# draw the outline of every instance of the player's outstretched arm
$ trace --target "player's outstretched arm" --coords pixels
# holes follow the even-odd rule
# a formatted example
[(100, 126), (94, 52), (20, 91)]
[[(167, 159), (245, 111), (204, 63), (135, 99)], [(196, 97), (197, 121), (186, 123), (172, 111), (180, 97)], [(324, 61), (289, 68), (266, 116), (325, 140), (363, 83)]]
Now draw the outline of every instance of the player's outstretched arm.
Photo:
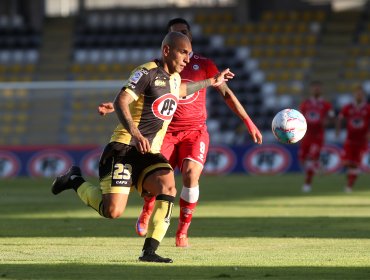
[(198, 91), (203, 88), (205, 88), (209, 86), (217, 87), (221, 85), (223, 83), (231, 79), (233, 79), (234, 75), (235, 74), (231, 72), (229, 68), (228, 68), (217, 74), (214, 77), (204, 80), (196, 82), (182, 83), (181, 82), (180, 91), (180, 98)]
[(221, 85), (217, 87), (217, 89), (224, 99), (226, 103), (232, 111), (242, 119), (248, 130), (248, 131), (252, 138), (255, 143), (262, 144), (262, 135), (258, 128), (255, 125), (233, 92), (227, 85), (226, 83), (222, 83)]

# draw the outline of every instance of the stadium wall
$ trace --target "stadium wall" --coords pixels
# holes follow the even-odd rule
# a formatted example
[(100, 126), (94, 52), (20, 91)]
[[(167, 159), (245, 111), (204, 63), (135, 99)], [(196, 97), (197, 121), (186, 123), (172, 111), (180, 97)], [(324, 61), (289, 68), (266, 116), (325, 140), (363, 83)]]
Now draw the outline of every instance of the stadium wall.
[[(81, 166), (84, 176), (98, 177), (98, 165), (100, 154), (103, 148), (99, 146), (58, 146), (46, 146), (39, 147), (35, 146), (23, 147), (0, 147), (0, 178), (9, 178), (21, 176), (38, 177), (54, 177), (63, 173), (73, 164)], [(289, 172), (300, 172), (301, 170), (297, 157), (298, 145), (265, 144), (260, 146), (255, 145), (235, 146), (214, 145), (210, 147), (206, 165), (203, 172), (207, 175), (225, 175), (231, 173), (237, 173), (255, 175), (272, 175), (281, 174)], [(321, 156), (322, 167), (320, 171), (323, 173), (337, 173), (342, 171), (342, 167), (340, 157), (340, 147), (335, 144), (327, 144), (323, 149)], [(362, 168), (364, 172), (370, 173), (370, 146), (362, 161)]]

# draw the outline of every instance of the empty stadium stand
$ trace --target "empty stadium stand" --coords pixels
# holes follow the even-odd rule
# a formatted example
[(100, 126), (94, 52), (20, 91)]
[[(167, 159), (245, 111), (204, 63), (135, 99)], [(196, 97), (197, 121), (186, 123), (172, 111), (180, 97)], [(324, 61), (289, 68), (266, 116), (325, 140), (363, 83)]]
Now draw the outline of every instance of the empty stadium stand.
[[(233, 9), (213, 9), (189, 11), (159, 9), (149, 10), (130, 9), (104, 10), (89, 10), (74, 17), (45, 19), (42, 30), (33, 30), (22, 17), (0, 16), (0, 145), (47, 144), (105, 144), (116, 122), (113, 115), (103, 119), (96, 113), (96, 107), (100, 102), (112, 100), (122, 82), (137, 65), (159, 56), (159, 48), (168, 19), (181, 16), (189, 20), (192, 24), (194, 38), (193, 43), (194, 50), (214, 60), (220, 69), (229, 67), (238, 75), (228, 84), (261, 130), (270, 131), (271, 118), (279, 110), (286, 107), (295, 107), (306, 94), (309, 81), (316, 79), (322, 80), (329, 99), (338, 107), (347, 101), (354, 85), (362, 84), (370, 95), (370, 16), (368, 10), (335, 13), (325, 8), (315, 7), (308, 10), (265, 10), (252, 19), (240, 21)], [(248, 140), (245, 128), (214, 89), (210, 89), (208, 95), (208, 123), (212, 143), (241, 144)], [(15, 84), (21, 82), (36, 82), (63, 81), (63, 88), (21, 87)], [(115, 87), (87, 87), (91, 82), (114, 83)], [(270, 133), (266, 133), (265, 141), (270, 141)], [(72, 88), (73, 83), (84, 86)]]
[(23, 18), (19, 15), (15, 15), (10, 16), (6, 15), (0, 15), (0, 82), (19, 81), (28, 81), (32, 80), (35, 72), (35, 66), (39, 57), (39, 49), (41, 42), (41, 34), (37, 31), (29, 27)]

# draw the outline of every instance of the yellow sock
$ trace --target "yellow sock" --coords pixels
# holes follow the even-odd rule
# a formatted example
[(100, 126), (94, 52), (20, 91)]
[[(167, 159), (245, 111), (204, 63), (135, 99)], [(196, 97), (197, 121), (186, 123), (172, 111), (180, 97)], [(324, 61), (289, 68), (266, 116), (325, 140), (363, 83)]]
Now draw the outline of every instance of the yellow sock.
[(146, 238), (153, 238), (160, 242), (162, 241), (167, 231), (170, 224), (170, 220), (172, 212), (173, 206), (173, 202), (175, 198), (173, 196), (165, 195), (157, 195), (154, 209), (148, 225), (148, 230)]
[(95, 186), (88, 182), (84, 182), (83, 184), (78, 187), (77, 192), (78, 195), (83, 202), (94, 209), (102, 216), (103, 216), (102, 202), (102, 193), (100, 188)]

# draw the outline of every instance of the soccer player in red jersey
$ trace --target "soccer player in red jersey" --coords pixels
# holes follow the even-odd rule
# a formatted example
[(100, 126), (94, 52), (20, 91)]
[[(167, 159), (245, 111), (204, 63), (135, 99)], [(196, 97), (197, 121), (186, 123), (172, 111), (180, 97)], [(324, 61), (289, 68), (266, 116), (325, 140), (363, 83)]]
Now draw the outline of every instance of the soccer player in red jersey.
[(304, 168), (305, 176), (304, 184), (302, 188), (303, 192), (311, 192), (311, 186), (315, 173), (319, 167), (320, 152), (324, 143), (324, 130), (327, 120), (334, 117), (334, 112), (330, 103), (322, 98), (322, 85), (320, 81), (313, 81), (310, 85), (310, 94), (311, 96), (300, 104), (300, 112), (305, 116), (307, 123), (307, 131), (300, 143), (300, 147), (298, 153), (298, 157), (302, 167)]
[(368, 142), (370, 139), (369, 124), (370, 126), (370, 104), (367, 104), (365, 92), (361, 86), (357, 86), (353, 92), (354, 102), (346, 105), (340, 111), (336, 124), (336, 135), (339, 136), (342, 124), (346, 120), (346, 137), (343, 148), (342, 157), (343, 163), (347, 170), (347, 184), (345, 188), (345, 192), (352, 192), (353, 187), (356, 180), (361, 171), (360, 167), (363, 154), (368, 148)]
[[(188, 231), (199, 197), (199, 179), (205, 163), (209, 146), (209, 137), (206, 125), (207, 114), (206, 107), (206, 90), (202, 89), (180, 100), (177, 109), (169, 126), (160, 152), (169, 160), (171, 166), (179, 168), (182, 174), (183, 186), (180, 195), (180, 210), (178, 226), (176, 234), (176, 246), (181, 247), (188, 247)], [(219, 71), (213, 61), (198, 54), (193, 53), (188, 64), (181, 73), (182, 82), (193, 82), (205, 79), (214, 76)], [(243, 120), (254, 142), (260, 144), (262, 143), (262, 135), (252, 121), (234, 94), (225, 82), (217, 89), (231, 110)], [(146, 197), (142, 212), (138, 220), (136, 228), (139, 235), (146, 235), (147, 220), (151, 213), (152, 205), (154, 205), (155, 197)], [(191, 31), (189, 23), (185, 20), (181, 18), (175, 18), (168, 22), (168, 31), (175, 31), (180, 32), (192, 39)]]
[[(192, 216), (199, 198), (199, 179), (203, 169), (207, 155), (209, 144), (209, 137), (206, 124), (207, 115), (206, 106), (206, 90), (202, 89), (180, 100), (176, 111), (169, 126), (161, 148), (161, 152), (169, 161), (173, 168), (178, 167), (182, 174), (183, 186), (180, 195), (180, 208), (179, 221), (176, 236), (176, 247), (188, 247), (188, 229), (192, 220)], [(181, 73), (182, 82), (195, 82), (214, 76), (219, 71), (213, 61), (198, 54), (193, 53), (188, 64)], [(224, 83), (216, 88), (232, 111), (241, 118), (246, 126), (254, 142), (260, 144), (262, 143), (262, 136), (260, 132), (248, 115), (228, 85)], [(148, 224), (156, 198), (148, 196), (144, 198), (144, 205), (136, 225), (136, 232), (141, 236), (145, 236), (147, 231)], [(181, 18), (176, 18), (169, 21), (167, 26), (169, 31), (181, 32), (187, 36), (191, 40), (192, 38), (190, 26), (186, 20)], [(99, 106), (99, 114), (109, 113), (109, 103), (104, 103)]]

